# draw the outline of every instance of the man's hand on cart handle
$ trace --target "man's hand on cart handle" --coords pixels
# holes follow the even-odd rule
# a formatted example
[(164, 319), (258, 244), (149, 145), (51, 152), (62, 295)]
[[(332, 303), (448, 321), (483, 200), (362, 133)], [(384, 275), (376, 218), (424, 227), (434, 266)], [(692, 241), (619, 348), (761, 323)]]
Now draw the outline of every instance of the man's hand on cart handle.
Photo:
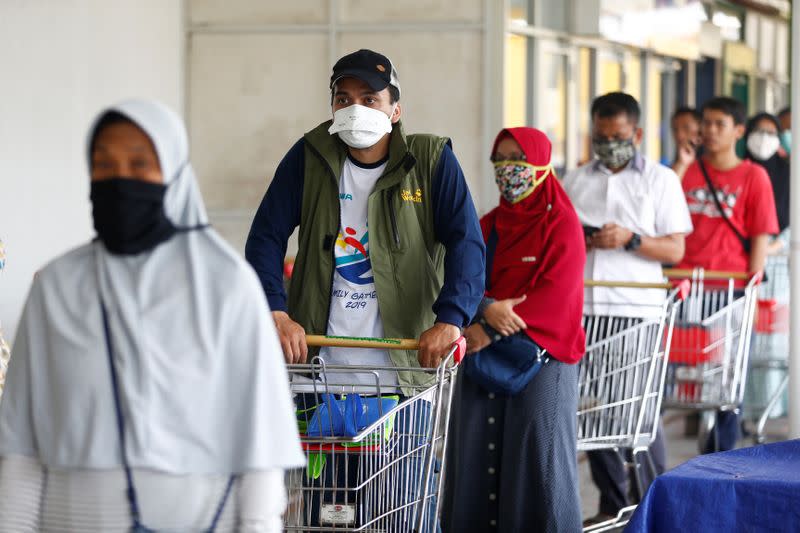
[(434, 326), (422, 333), (419, 340), (419, 348), (418, 359), (421, 366), (427, 368), (434, 368), (438, 366), (442, 359), (448, 355), (453, 345), (461, 336), (461, 329), (454, 325), (441, 322), (436, 322)]
[(273, 311), (272, 315), (277, 329), (285, 360), (287, 364), (301, 364), (306, 362), (308, 353), (308, 348), (304, 328), (299, 324), (291, 319), (287, 313), (282, 311)]

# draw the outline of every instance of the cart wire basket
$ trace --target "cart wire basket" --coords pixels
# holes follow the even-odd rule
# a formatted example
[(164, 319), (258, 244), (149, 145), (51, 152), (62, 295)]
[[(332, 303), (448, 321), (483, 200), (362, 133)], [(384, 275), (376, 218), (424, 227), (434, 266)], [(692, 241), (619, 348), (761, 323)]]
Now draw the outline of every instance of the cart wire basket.
[[(460, 338), (437, 368), (327, 365), (319, 356), (307, 364), (287, 365), (291, 380), (291, 389), (296, 401), (301, 444), (307, 459), (306, 468), (287, 472), (288, 507), (284, 517), (284, 531), (390, 532), (435, 531), (443, 486), (442, 478), (454, 381), (458, 365), (466, 350), (465, 340)], [(417, 341), (396, 339), (354, 339), (308, 335), (308, 344), (314, 346), (334, 346), (351, 348), (418, 349)], [(385, 377), (392, 372), (410, 372), (412, 385), (391, 385)]]
[(690, 290), (677, 318), (673, 334), (664, 397), (664, 407), (704, 411), (737, 409), (743, 401), (758, 293), (762, 272), (751, 276), (741, 273), (705, 271), (699, 268), (692, 270), (665, 270), (665, 275), (671, 278), (688, 274), (690, 278)]
[[(578, 451), (611, 450), (620, 454), (622, 460), (632, 469), (640, 498), (646, 490), (641, 472), (642, 467), (656, 473), (648, 447), (655, 438), (658, 426), (673, 327), (680, 306), (689, 289), (688, 280), (677, 284), (600, 281), (585, 281), (586, 287), (602, 287), (613, 290), (626, 289), (637, 291), (660, 289), (664, 296), (659, 299), (643, 299), (654, 303), (621, 303), (620, 298), (614, 298), (618, 303), (604, 302), (599, 307), (604, 314), (592, 314), (593, 308), (586, 307), (583, 320), (587, 340), (586, 351), (579, 368)], [(587, 528), (586, 531), (600, 531), (623, 526), (631, 516), (629, 511), (613, 520)], [(630, 453), (631, 461), (627, 462), (625, 452)]]
[(789, 300), (790, 296), (789, 257), (785, 254), (768, 256), (765, 268), (765, 276), (759, 288), (754, 331), (754, 339), (750, 356), (750, 365), (745, 391), (744, 412), (745, 418), (754, 424), (753, 438), (757, 445), (766, 441), (765, 426), (769, 418), (784, 416), (787, 409), (786, 392), (788, 384), (789, 324)]

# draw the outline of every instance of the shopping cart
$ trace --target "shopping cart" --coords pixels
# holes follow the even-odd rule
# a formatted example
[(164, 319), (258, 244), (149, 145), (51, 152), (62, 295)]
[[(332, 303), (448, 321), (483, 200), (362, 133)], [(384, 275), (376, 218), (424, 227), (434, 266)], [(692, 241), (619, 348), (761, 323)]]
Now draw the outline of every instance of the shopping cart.
[[(289, 505), (284, 517), (284, 530), (289, 531), (405, 532), (434, 530), (443, 488), (441, 481), (456, 368), (466, 350), (465, 340), (460, 338), (437, 368), (341, 366), (328, 365), (318, 356), (310, 364), (288, 365), (295, 400), (304, 399), (298, 410), (298, 423), (302, 445), (308, 464), (305, 469), (292, 471), (287, 474)], [(355, 339), (308, 335), (308, 345), (315, 346), (417, 350), (418, 342), (411, 340), (387, 339)], [(412, 382), (421, 384), (399, 387), (387, 383), (387, 376), (398, 371), (414, 374)]]
[[(633, 298), (627, 301), (617, 293), (616, 302), (592, 300), (584, 315), (583, 322), (587, 340), (586, 351), (579, 368), (578, 451), (612, 450), (620, 454), (622, 460), (633, 472), (639, 499), (646, 491), (641, 468), (648, 468), (654, 479), (656, 471), (649, 449), (657, 431), (673, 326), (678, 309), (689, 288), (688, 281), (673, 285), (666, 283), (629, 283), (586, 280), (585, 287), (603, 287), (613, 291), (659, 291), (655, 298), (644, 299), (652, 304), (632, 303), (643, 299)], [(617, 518), (586, 528), (585, 531), (599, 532), (618, 528), (626, 524), (635, 505), (622, 510)]]
[[(743, 400), (757, 299), (757, 290), (762, 278), (761, 272), (752, 276), (742, 273), (705, 271), (699, 268), (692, 270), (665, 270), (664, 274), (669, 278), (690, 277), (691, 283), (689, 294), (683, 304), (674, 329), (664, 396), (664, 407), (699, 411), (704, 417), (697, 440), (700, 450), (704, 448), (708, 430), (712, 429), (715, 411), (729, 411), (738, 409)], [(737, 286), (737, 282), (746, 282), (745, 287)]]
[(787, 410), (786, 393), (788, 382), (789, 324), (789, 255), (782, 254), (768, 257), (765, 269), (764, 279), (759, 288), (758, 295), (753, 346), (750, 356), (750, 365), (745, 392), (744, 411), (745, 419), (750, 421), (756, 426), (753, 434), (755, 443), (763, 443), (765, 439), (764, 429), (768, 418), (784, 416)]

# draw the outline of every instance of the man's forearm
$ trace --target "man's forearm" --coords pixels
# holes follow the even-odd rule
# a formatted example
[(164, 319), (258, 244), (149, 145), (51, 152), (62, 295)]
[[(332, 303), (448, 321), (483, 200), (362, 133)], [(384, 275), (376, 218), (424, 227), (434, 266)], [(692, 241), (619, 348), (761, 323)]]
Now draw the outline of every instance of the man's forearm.
[(271, 234), (258, 234), (252, 230), (246, 244), (245, 257), (255, 271), (264, 291), (271, 310), (287, 310), (287, 297), (284, 287), (283, 270), (283, 260), (286, 250), (286, 244), (281, 242)]
[(639, 255), (651, 260), (657, 261), (664, 264), (676, 264), (682, 260), (685, 250), (685, 244), (683, 235), (670, 235), (662, 237), (655, 237), (641, 236), (641, 245), (638, 251)]
[(768, 248), (769, 246), (769, 234), (761, 234), (751, 238), (751, 245), (749, 265), (749, 272), (754, 273), (763, 270), (765, 266)]
[(433, 182), (432, 198), (434, 205), (434, 222), (433, 227), (437, 240), (445, 247), (444, 268), (444, 282), (433, 308), (437, 321), (454, 325), (460, 328), (466, 326), (474, 316), (477, 307), (484, 292), (484, 263), (485, 247), (476, 211), (465, 178), (456, 158), (449, 146), (444, 146)]

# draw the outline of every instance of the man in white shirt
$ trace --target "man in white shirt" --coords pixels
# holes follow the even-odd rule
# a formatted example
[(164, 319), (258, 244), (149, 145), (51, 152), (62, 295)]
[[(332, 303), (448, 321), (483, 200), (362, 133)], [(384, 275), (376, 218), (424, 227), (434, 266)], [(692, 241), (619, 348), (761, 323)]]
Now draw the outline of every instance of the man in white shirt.
[[(587, 252), (585, 279), (613, 281), (658, 282), (663, 281), (662, 264), (674, 264), (682, 259), (684, 252), (684, 237), (693, 230), (690, 217), (679, 179), (672, 170), (644, 157), (638, 149), (642, 138), (642, 131), (638, 124), (641, 112), (637, 101), (630, 95), (617, 92), (598, 97), (592, 104), (592, 144), (596, 159), (565, 176), (563, 184), (585, 229)], [(632, 323), (638, 319), (657, 314), (665, 296), (665, 291), (658, 289), (586, 288), (584, 314), (599, 317), (614, 317), (602, 331), (587, 332), (587, 343), (599, 340), (598, 336), (607, 335), (612, 324)], [(620, 456), (614, 452), (598, 451), (589, 453), (592, 476), (601, 492), (600, 511), (596, 520), (616, 515), (619, 510), (628, 505), (628, 478)], [(658, 471), (664, 471), (664, 449), (660, 431), (651, 449)]]

